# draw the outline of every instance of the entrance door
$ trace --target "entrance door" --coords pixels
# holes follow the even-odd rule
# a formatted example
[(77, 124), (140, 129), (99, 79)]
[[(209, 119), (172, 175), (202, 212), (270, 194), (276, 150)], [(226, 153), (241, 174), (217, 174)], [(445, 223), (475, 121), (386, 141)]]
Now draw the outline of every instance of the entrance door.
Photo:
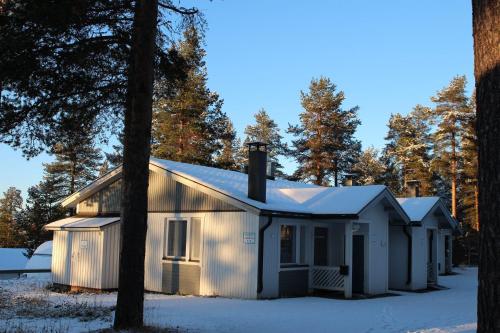
[(322, 227), (315, 227), (314, 236), (314, 266), (328, 266), (328, 228)]
[(353, 235), (353, 251), (352, 266), (353, 264), (352, 271), (352, 292), (360, 294), (364, 293), (364, 235)]

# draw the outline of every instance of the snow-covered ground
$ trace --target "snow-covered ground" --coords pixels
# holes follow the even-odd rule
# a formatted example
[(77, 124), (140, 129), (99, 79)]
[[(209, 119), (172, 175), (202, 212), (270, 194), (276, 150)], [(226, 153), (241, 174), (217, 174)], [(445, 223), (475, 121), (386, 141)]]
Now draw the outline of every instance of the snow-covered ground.
[[(427, 333), (450, 332), (474, 332), (476, 328), (476, 304), (477, 268), (455, 269), (457, 275), (440, 277), (440, 284), (450, 289), (423, 293), (402, 293), (398, 296), (360, 300), (345, 300), (311, 297), (270, 300), (239, 300), (235, 299), (174, 296), (155, 294), (147, 294), (145, 304), (145, 320), (148, 325), (176, 327), (196, 332), (400, 332), (423, 332)], [(79, 332), (109, 327), (112, 320), (112, 308), (116, 299), (116, 293), (67, 295), (48, 291), (42, 287), (49, 281), (26, 279), (0, 281), (0, 332), (19, 327), (25, 330), (59, 332)], [(17, 311), (16, 307), (26, 307), (25, 301), (34, 300), (43, 307), (43, 316), (34, 309), (30, 316), (30, 311)], [(91, 311), (94, 306), (97, 310)]]

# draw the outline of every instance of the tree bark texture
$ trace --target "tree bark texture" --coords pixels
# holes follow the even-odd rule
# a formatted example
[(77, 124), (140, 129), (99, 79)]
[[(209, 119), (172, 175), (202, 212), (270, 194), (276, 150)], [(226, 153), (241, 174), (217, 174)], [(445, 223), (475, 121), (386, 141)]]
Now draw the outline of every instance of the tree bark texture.
[(139, 327), (143, 325), (144, 275), (145, 245), (147, 226), (147, 197), (149, 168), (152, 110), (154, 50), (157, 27), (158, 5), (156, 0), (137, 0), (135, 4), (135, 8), (132, 41), (128, 72), (128, 80), (124, 135), (123, 177), (121, 217), (121, 243), (118, 297), (114, 325), (116, 329)]
[(500, 188), (500, 0), (473, 0), (473, 26), (476, 92), (477, 116), (477, 132), (479, 144), (479, 177), (478, 181), (479, 191), (480, 249), (478, 299), (478, 332), (500, 332), (500, 197), (498, 192)]

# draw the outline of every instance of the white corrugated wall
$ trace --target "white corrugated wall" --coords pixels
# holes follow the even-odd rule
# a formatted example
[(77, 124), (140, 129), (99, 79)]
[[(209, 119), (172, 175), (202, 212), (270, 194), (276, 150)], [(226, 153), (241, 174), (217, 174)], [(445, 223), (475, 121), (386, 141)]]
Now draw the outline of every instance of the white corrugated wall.
[(103, 234), (104, 238), (103, 245), (103, 254), (102, 281), (102, 289), (114, 289), (118, 288), (119, 262), (120, 240), (120, 223), (115, 223), (103, 229)]
[(102, 289), (102, 263), (103, 257), (102, 253), (103, 243), (103, 231), (73, 231), (71, 238), (72, 248), (71, 257), (71, 285), (81, 287), (98, 289)]
[[(215, 295), (228, 297), (249, 298), (257, 298), (258, 234), (259, 229), (258, 216), (247, 212), (211, 212), (209, 213), (152, 213), (148, 214), (148, 227), (145, 266), (145, 286), (147, 290), (160, 292), (162, 287), (162, 262), (164, 242), (164, 227), (165, 219), (171, 217), (187, 218), (194, 217), (203, 217), (202, 236), (202, 252), (200, 286), (200, 295)], [(244, 243), (243, 233), (255, 238), (254, 243)]]
[[(216, 295), (228, 297), (249, 298), (257, 298), (257, 292), (259, 216), (245, 212), (219, 212), (206, 214), (203, 229), (203, 250), (200, 291), (201, 295)], [(251, 233), (255, 238), (255, 242), (250, 244), (244, 242), (243, 233)]]
[(70, 270), (71, 246), (70, 233), (67, 231), (54, 231), (53, 242), (52, 260), (51, 267), (52, 275), (52, 279), (54, 283), (69, 285), (70, 283)]
[(148, 213), (148, 226), (146, 238), (145, 267), (145, 289), (149, 291), (161, 292), (162, 286), (162, 265), (163, 243), (163, 230), (164, 220), (167, 215), (172, 217), (172, 214), (156, 213)]

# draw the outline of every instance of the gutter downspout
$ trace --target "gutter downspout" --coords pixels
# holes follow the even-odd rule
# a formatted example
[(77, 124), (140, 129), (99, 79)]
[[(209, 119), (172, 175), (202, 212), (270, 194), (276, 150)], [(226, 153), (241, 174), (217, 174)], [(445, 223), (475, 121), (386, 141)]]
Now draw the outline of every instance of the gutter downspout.
[(403, 231), (406, 236), (407, 236), (408, 240), (407, 257), (408, 257), (407, 266), (407, 279), (406, 284), (409, 285), (412, 281), (412, 237), (407, 228), (407, 226), (403, 226)]
[(272, 216), (268, 216), (268, 220), (266, 224), (261, 228), (259, 230), (259, 238), (258, 259), (258, 280), (257, 293), (259, 294), (262, 292), (263, 288), (263, 271), (264, 249), (264, 233), (268, 227), (272, 224)]

